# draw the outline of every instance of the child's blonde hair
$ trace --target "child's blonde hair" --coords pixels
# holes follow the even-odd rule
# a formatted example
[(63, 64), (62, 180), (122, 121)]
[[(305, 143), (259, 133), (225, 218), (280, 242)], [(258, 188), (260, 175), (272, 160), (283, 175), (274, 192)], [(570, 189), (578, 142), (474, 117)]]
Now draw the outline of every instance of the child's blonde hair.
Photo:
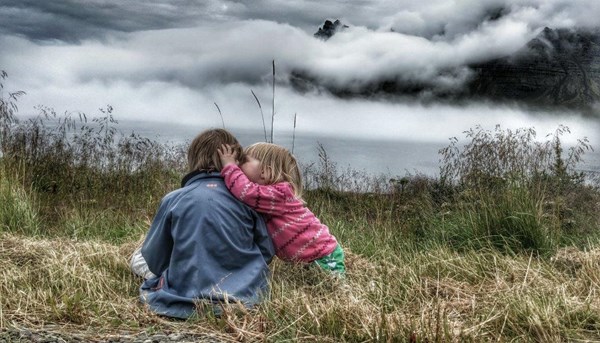
[(275, 144), (259, 142), (248, 147), (244, 150), (244, 154), (256, 159), (260, 162), (260, 169), (266, 168), (270, 169), (270, 178), (266, 183), (271, 184), (281, 182), (288, 182), (292, 186), (295, 196), (300, 199), (302, 198), (303, 187), (301, 173), (296, 159), (288, 150)]

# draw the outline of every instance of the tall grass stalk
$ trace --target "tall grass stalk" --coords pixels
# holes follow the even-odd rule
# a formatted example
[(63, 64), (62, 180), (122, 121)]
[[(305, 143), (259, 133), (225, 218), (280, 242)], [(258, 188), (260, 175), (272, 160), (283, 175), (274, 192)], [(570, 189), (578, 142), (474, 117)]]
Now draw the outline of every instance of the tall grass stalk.
[(214, 104), (216, 107), (220, 116), (222, 122), (222, 126), (225, 130), (225, 126), (223, 116), (221, 111), (220, 108), (216, 102)]
[(263, 126), (265, 142), (268, 142), (267, 137), (266, 127), (265, 122), (264, 115), (261, 104), (258, 98), (252, 89), (251, 92), (255, 99), (257, 103), (260, 110)]
[(275, 60), (272, 60), (272, 108), (271, 127), (271, 131), (270, 142), (272, 143), (274, 142), (273, 137), (274, 139), (274, 128), (275, 108)]
[(293, 131), (292, 143), (292, 147), (291, 151), (293, 155), (294, 152), (295, 142), (296, 131), (297, 117), (297, 113), (294, 114)]

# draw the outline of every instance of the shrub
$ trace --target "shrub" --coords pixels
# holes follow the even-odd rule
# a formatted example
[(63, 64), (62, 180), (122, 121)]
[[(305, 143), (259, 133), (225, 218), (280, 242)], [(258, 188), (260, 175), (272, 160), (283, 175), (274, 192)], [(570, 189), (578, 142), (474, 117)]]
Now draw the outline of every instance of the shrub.
[[(567, 127), (561, 126), (543, 142), (536, 141), (536, 133), (534, 129), (502, 130), (498, 125), (492, 133), (479, 127), (464, 132), (469, 140), (461, 149), (458, 145), (458, 139), (453, 138), (449, 146), (440, 151), (442, 162), (440, 176), (441, 183), (453, 187), (457, 190), (450, 219), (454, 221), (449, 227), (449, 239), (456, 244), (479, 245), (483, 243), (506, 249), (518, 251), (522, 249), (550, 252), (556, 243), (570, 239), (573, 217), (571, 209), (582, 200), (581, 196), (595, 194), (583, 181), (585, 176), (576, 170), (577, 163), (581, 161), (583, 154), (592, 149), (585, 137), (563, 154), (561, 136), (570, 132)], [(590, 201), (593, 205), (577, 213), (588, 219), (595, 216), (598, 202)], [(597, 219), (589, 221), (597, 223)]]

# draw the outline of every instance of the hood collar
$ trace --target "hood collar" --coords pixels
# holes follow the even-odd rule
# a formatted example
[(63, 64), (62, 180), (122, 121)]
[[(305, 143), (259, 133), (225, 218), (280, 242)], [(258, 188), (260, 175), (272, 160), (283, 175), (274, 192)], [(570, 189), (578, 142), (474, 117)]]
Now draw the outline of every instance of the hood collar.
[(189, 184), (189, 183), (198, 179), (209, 177), (221, 177), (220, 172), (216, 171), (215, 171), (196, 170), (189, 173), (184, 176), (181, 182), (181, 186), (182, 188)]

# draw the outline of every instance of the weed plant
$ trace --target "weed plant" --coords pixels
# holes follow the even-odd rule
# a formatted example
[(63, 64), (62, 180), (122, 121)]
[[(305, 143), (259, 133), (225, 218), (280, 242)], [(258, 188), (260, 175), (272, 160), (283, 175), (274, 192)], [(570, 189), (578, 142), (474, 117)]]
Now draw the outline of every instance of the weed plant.
[(36, 229), (27, 231), (51, 236), (65, 234), (74, 237), (104, 237), (108, 239), (130, 237), (142, 223), (152, 217), (154, 209), (163, 195), (177, 186), (180, 176), (185, 170), (185, 155), (183, 147), (165, 145), (140, 136), (134, 133), (127, 135), (119, 131), (110, 106), (100, 110), (101, 116), (89, 120), (85, 114), (69, 114), (59, 115), (51, 108), (39, 107), (39, 116), (26, 120), (19, 120), (16, 115), (15, 94), (0, 102), (0, 150), (1, 154), (0, 169), (3, 179), (3, 194), (12, 194), (12, 199), (23, 199), (22, 191), (36, 202), (32, 204), (39, 222)]
[(457, 138), (452, 139), (450, 145), (440, 151), (442, 159), (440, 181), (444, 187), (450, 187), (455, 194), (450, 208), (451, 224), (447, 228), (451, 237), (470, 244), (484, 238), (493, 242), (495, 246), (517, 251), (524, 249), (542, 253), (552, 251), (558, 244), (576, 240), (584, 234), (597, 234), (598, 222), (594, 214), (598, 209), (598, 187), (584, 182), (585, 174), (576, 171), (576, 164), (581, 161), (585, 152), (592, 149), (586, 138), (582, 139), (564, 155), (560, 137), (570, 130), (562, 125), (544, 141), (537, 141), (535, 129), (502, 130), (498, 125), (493, 132), (478, 127), (465, 132), (470, 141), (460, 150)]
[(226, 305), (222, 316), (205, 315), (186, 321), (169, 320), (152, 314), (136, 301), (141, 280), (128, 271), (128, 259), (144, 234), (163, 194), (177, 187), (186, 161), (182, 147), (167, 146), (138, 136), (121, 134), (109, 106), (100, 111), (100, 117), (89, 120), (85, 114), (61, 115), (43, 106), (38, 117), (24, 121), (16, 120), (16, 100), (22, 93), (0, 97), (0, 257), (3, 262), (0, 280), (0, 331), (24, 328), (75, 334), (86, 340), (105, 340), (141, 333), (183, 333), (224, 341), (406, 341), (410, 342), (483, 341), (532, 341), (551, 342), (598, 339), (600, 335), (600, 247), (598, 243), (600, 188), (575, 169), (589, 146), (585, 139), (565, 153), (560, 138), (569, 130), (563, 126), (540, 142), (533, 129), (484, 131), (481, 127), (467, 131), (465, 146), (455, 139), (441, 153), (440, 177), (419, 175), (373, 176), (349, 169), (343, 170), (329, 158), (324, 147), (319, 145), (319, 162), (303, 167), (308, 205), (336, 236), (347, 251), (347, 277), (343, 280), (332, 278), (320, 270), (273, 261), (270, 299), (252, 311)]

